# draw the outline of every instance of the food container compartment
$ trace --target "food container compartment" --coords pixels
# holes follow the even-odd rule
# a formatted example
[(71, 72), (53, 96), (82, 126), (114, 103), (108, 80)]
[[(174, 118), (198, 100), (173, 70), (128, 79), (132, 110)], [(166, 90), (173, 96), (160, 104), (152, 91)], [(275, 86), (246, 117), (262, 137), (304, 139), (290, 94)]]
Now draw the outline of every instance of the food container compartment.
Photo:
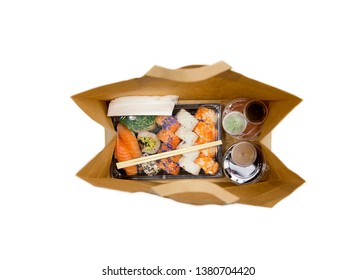
[[(152, 176), (148, 176), (139, 166), (138, 170), (138, 174), (131, 176), (127, 176), (124, 170), (120, 169), (118, 170), (116, 166), (117, 160), (113, 155), (110, 170), (111, 176), (112, 178), (123, 179), (146, 180), (171, 179), (183, 179), (206, 178), (218, 178), (223, 176), (222, 162), (222, 147), (220, 144), (217, 148), (217, 153), (214, 159), (219, 165), (217, 173), (212, 175), (210, 174), (206, 174), (202, 168), (198, 175), (193, 175), (181, 168), (178, 175), (168, 174), (164, 170), (160, 170), (157, 174)], [(202, 106), (211, 109), (215, 111), (217, 115), (216, 130), (217, 128), (217, 140), (222, 140), (221, 113), (221, 104), (213, 103), (203, 104), (180, 104), (176, 105), (173, 111), (174, 117), (182, 108), (194, 116), (198, 108)], [(112, 121), (114, 128), (116, 128), (122, 117), (118, 116), (119, 117), (112, 117)], [(157, 128), (152, 132), (157, 133), (160, 128)]]

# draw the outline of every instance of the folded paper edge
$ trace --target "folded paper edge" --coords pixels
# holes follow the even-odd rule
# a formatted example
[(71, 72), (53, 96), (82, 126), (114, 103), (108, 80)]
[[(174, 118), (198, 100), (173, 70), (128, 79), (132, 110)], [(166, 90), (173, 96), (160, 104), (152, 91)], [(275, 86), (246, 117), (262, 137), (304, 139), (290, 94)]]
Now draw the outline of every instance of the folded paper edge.
[(202, 180), (195, 179), (194, 181), (190, 180), (180, 181), (175, 181), (168, 183), (162, 184), (158, 186), (152, 187), (153, 192), (161, 196), (165, 197), (174, 195), (182, 193), (204, 193), (212, 195), (222, 201), (226, 204), (230, 204), (238, 202), (240, 198), (237, 196), (225, 190), (219, 186), (211, 182), (206, 181), (202, 182)]
[(144, 75), (146, 76), (174, 81), (183, 82), (197, 82), (201, 81), (206, 80), (223, 72), (230, 70), (232, 67), (223, 61), (220, 61), (216, 63), (211, 65), (198, 66), (192, 65), (186, 68), (186, 67), (181, 68), (177, 69), (170, 69), (155, 65)]

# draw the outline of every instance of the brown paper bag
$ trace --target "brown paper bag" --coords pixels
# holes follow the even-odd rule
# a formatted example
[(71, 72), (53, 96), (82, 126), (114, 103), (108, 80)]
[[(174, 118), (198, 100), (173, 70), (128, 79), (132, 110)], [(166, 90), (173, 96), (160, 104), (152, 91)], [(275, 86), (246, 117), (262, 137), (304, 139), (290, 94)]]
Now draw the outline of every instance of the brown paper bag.
[[(90, 117), (106, 129), (106, 146), (88, 163), (76, 175), (95, 186), (130, 192), (145, 192), (174, 199), (181, 202), (199, 205), (208, 204), (222, 204), (241, 203), (253, 205), (271, 207), (291, 193), (305, 181), (290, 170), (271, 152), (269, 138), (272, 129), (301, 101), (298, 97), (273, 87), (246, 77), (230, 70), (230, 66), (222, 61), (208, 66), (189, 66), (179, 69), (173, 70), (155, 66), (142, 77), (98, 87), (72, 96), (77, 105)], [(223, 106), (231, 100), (242, 97), (269, 101), (269, 114), (258, 140), (261, 144), (269, 169), (267, 175), (264, 180), (258, 183), (237, 186), (227, 178), (201, 179), (153, 180), (134, 180), (116, 179), (110, 177), (110, 168), (115, 142), (115, 132), (111, 120), (107, 115), (107, 107), (109, 101), (121, 96), (136, 95), (169, 95), (167, 94), (178, 95), (180, 103), (218, 103)], [(223, 151), (237, 140), (223, 132)]]

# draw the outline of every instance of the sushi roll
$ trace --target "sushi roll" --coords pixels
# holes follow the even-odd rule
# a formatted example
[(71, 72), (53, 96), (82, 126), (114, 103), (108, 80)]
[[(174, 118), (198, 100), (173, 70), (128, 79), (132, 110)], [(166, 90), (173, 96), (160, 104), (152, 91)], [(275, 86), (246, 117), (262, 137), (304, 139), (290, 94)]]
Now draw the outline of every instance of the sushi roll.
[(174, 116), (156, 116), (155, 118), (155, 122), (163, 128), (161, 129), (169, 130), (175, 133), (180, 126), (180, 124)]
[[(165, 144), (163, 143), (162, 142), (160, 149), (158, 153), (166, 152), (171, 151), (173, 150)], [(182, 156), (183, 155), (175, 155), (177, 156), (173, 156), (171, 157), (174, 162), (178, 162), (179, 160)]]
[(158, 132), (157, 137), (171, 149), (176, 149), (181, 140), (177, 135), (170, 130), (162, 129)]
[(212, 175), (216, 174), (219, 168), (219, 164), (212, 158), (204, 156), (202, 153), (194, 160), (194, 163), (204, 170), (205, 174), (209, 174)]
[(216, 155), (218, 151), (217, 147), (212, 147), (208, 148), (200, 150), (200, 151), (203, 155), (207, 157), (214, 158)]
[[(181, 156), (183, 156), (188, 158), (192, 160), (192, 161), (196, 159), (198, 156), (200, 152), (198, 151), (191, 151), (193, 152), (186, 153)], [(188, 143), (184, 141), (181, 141), (179, 145), (178, 144), (177, 149), (180, 149), (192, 146)]]
[[(182, 156), (181, 155), (177, 155), (177, 156), (170, 157), (162, 159), (158, 161), (158, 167), (166, 172), (166, 173), (174, 175), (178, 175), (180, 171), (180, 167), (178, 163), (178, 162)], [(159, 151), (158, 152), (158, 153), (162, 153), (167, 152), (172, 150), (170, 147), (163, 143), (162, 143)]]
[[(180, 167), (178, 163), (181, 157), (181, 155), (177, 155), (177, 156), (170, 157), (162, 159), (158, 161), (158, 167), (166, 172), (166, 173), (174, 175), (178, 175), (180, 171)], [(163, 143), (160, 148), (159, 153), (162, 153), (167, 152), (172, 150), (167, 145)]]
[(139, 132), (137, 136), (138, 142), (140, 146), (143, 153), (151, 154), (155, 154), (159, 149), (161, 144), (160, 140), (157, 135), (151, 132), (145, 131), (143, 132)]
[(185, 127), (184, 126), (180, 126), (180, 127), (176, 132), (175, 134), (180, 138), (187, 143), (192, 146), (197, 140), (198, 138), (197, 134), (196, 134)]
[(211, 123), (205, 122), (200, 121), (194, 129), (194, 134), (195, 132), (198, 136), (198, 140), (197, 143), (200, 144), (211, 142), (217, 139), (217, 135), (218, 135), (216, 127), (215, 129), (215, 124)]
[(185, 157), (193, 161), (198, 157), (200, 152), (198, 151), (194, 151), (192, 152), (191, 152), (183, 154), (183, 157)]
[[(151, 162), (142, 163), (141, 166), (142, 170), (149, 176), (153, 176), (157, 174), (158, 173), (160, 169), (156, 162), (157, 161), (149, 161)], [(143, 156), (147, 156), (149, 155), (148, 153), (144, 153)]]
[(129, 129), (135, 132), (148, 131), (156, 129), (155, 116), (126, 116), (119, 122), (128, 128)]
[(198, 122), (198, 120), (190, 114), (190, 113), (183, 109), (182, 109), (176, 114), (176, 118), (179, 123), (187, 129), (191, 131), (192, 131), (197, 124)]
[(196, 110), (195, 118), (201, 121), (208, 123), (216, 124), (217, 123), (218, 115), (215, 111), (215, 110), (205, 107), (199, 107), (197, 111)]
[(169, 158), (161, 159), (158, 164), (158, 167), (166, 172), (166, 173), (174, 175), (178, 175), (180, 171), (180, 167), (178, 163), (174, 161), (170, 156)]
[(198, 175), (200, 171), (201, 168), (193, 161), (190, 159), (186, 157), (181, 157), (181, 158), (178, 163), (184, 170), (194, 175)]

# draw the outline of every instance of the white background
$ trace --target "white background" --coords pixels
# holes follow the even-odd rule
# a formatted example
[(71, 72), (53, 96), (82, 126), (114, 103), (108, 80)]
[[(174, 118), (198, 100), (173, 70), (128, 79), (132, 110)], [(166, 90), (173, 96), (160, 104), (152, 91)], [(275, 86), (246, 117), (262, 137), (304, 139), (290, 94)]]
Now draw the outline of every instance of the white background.
[[(138, 279), (134, 277), (101, 277), (101, 270), (107, 266), (182, 268), (194, 270), (196, 266), (256, 266), (256, 275), (246, 279), (356, 279), (356, 163), (356, 149), (354, 133), (356, 125), (356, 10), (352, 1), (57, 1), (2, 1), (0, 5), (0, 49), (1, 135), (0, 254), (0, 279)], [(211, 64), (223, 59), (237, 72), (295, 94), (305, 100), (285, 118), (273, 132), (273, 150), (287, 166), (303, 177), (307, 182), (272, 209), (242, 205), (197, 207), (142, 193), (132, 194), (93, 187), (75, 176), (76, 172), (104, 146), (104, 131), (75, 105), (69, 96), (98, 86), (141, 76), (155, 64), (171, 68), (194, 64)], [(162, 279), (217, 279), (217, 277), (192, 276)], [(232, 275), (223, 279), (237, 279)]]

